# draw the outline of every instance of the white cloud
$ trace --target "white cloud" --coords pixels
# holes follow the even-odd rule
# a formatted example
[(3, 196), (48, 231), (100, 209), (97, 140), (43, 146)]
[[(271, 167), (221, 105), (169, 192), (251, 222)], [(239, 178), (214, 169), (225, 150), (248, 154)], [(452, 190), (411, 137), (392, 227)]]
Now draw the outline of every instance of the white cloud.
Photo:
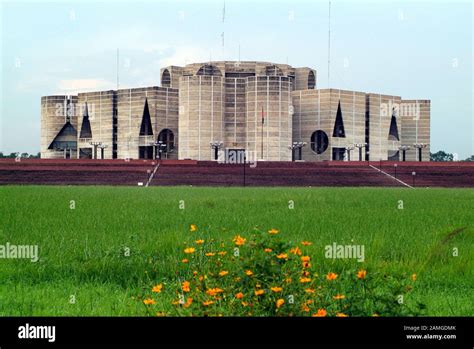
[(176, 48), (171, 54), (164, 57), (159, 60), (160, 67), (164, 67), (172, 65), (182, 65), (193, 63), (205, 62), (209, 61), (210, 55), (210, 50), (207, 50), (200, 47), (186, 46), (182, 46)]
[(56, 94), (76, 94), (80, 92), (84, 92), (104, 90), (108, 90), (115, 89), (116, 85), (112, 82), (108, 81), (104, 79), (95, 79), (76, 79), (60, 80), (58, 84)]

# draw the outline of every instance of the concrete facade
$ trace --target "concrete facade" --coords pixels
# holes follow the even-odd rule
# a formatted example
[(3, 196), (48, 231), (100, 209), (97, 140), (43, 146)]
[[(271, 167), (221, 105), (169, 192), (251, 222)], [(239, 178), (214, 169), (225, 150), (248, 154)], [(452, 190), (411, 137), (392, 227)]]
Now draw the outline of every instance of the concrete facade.
[[(41, 101), (41, 156), (45, 158), (80, 157), (102, 158), (100, 147), (96, 154), (91, 143), (104, 145), (103, 154), (106, 159), (149, 158), (164, 157), (172, 159), (216, 160), (215, 147), (221, 155), (223, 150), (245, 150), (248, 158), (270, 161), (329, 161), (334, 160), (359, 161), (359, 147), (362, 160), (401, 160), (401, 146), (409, 146), (405, 160), (418, 160), (420, 147), (423, 161), (429, 161), (430, 123), (430, 100), (404, 100), (399, 96), (334, 89), (317, 89), (317, 71), (308, 67), (295, 68), (285, 64), (251, 61), (241, 62), (219, 61), (161, 68), (161, 86), (81, 93), (76, 96), (44, 96)], [(71, 141), (73, 131), (77, 132), (77, 141), (74, 146)], [(66, 105), (65, 110), (70, 112), (65, 112), (57, 105)]]

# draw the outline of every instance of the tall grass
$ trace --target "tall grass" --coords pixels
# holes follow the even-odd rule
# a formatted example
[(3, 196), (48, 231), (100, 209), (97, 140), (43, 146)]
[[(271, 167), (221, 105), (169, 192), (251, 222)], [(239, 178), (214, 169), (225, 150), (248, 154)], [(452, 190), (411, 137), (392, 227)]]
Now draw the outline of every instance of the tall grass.
[[(427, 307), (426, 315), (473, 315), (470, 296), (474, 284), (473, 231), (474, 191), (470, 189), (314, 188), (214, 188), (172, 187), (158, 188), (106, 187), (0, 186), (0, 244), (39, 244), (40, 262), (32, 263), (28, 260), (0, 259), (0, 315), (143, 315), (143, 307), (135, 298), (156, 281), (173, 279), (177, 272), (185, 240), (192, 234), (199, 238), (230, 238), (235, 235), (249, 233), (256, 227), (263, 230), (276, 228), (291, 241), (307, 240), (314, 243), (309, 248), (317, 263), (324, 267), (340, 269), (361, 266), (378, 271), (415, 273), (419, 276), (411, 301), (422, 301)], [(359, 244), (365, 246), (365, 262), (361, 264), (354, 260), (333, 260), (324, 257), (324, 246), (334, 242), (341, 244)], [(190, 223), (198, 226), (198, 232), (189, 232)], [(461, 228), (466, 228), (446, 239), (450, 233)], [(456, 247), (459, 256), (453, 256)]]

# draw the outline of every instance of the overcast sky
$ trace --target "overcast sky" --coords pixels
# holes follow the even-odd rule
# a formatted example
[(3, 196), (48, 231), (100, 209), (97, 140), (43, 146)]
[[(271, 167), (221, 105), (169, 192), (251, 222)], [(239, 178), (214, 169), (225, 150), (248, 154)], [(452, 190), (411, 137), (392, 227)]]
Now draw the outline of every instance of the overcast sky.
[[(23, 2), (13, 1), (1, 2), (1, 88), (0, 151), (7, 153), (15, 151), (35, 153), (39, 151), (40, 137), (40, 96), (55, 94), (73, 94), (79, 92), (116, 88), (116, 49), (120, 49), (120, 88), (159, 85), (159, 69), (164, 66), (212, 60), (237, 60), (240, 52), (240, 60), (263, 60), (312, 67), (318, 71), (317, 88), (328, 88), (328, 1), (226, 1), (224, 14), (224, 1), (196, 1), (143, 1)], [(463, 159), (474, 153), (472, 66), (473, 7), (469, 1), (456, 3), (426, 1), (413, 4), (409, 2), (365, 2), (332, 0), (331, 5), (331, 87), (360, 91), (398, 95), (405, 99), (431, 99), (431, 151), (444, 150), (457, 154)]]

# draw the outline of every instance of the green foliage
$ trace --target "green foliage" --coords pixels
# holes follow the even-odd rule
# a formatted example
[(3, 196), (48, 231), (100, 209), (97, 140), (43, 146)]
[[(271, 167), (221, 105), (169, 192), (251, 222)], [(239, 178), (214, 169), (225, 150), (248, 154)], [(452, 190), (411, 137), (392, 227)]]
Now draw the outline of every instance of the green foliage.
[[(404, 300), (412, 290), (416, 277), (405, 274), (391, 275), (376, 271), (367, 273), (363, 267), (337, 270), (337, 272), (324, 270), (318, 260), (313, 258), (306, 253), (308, 242), (293, 245), (285, 241), (284, 234), (272, 229), (268, 233), (256, 230), (246, 238), (239, 235), (234, 238), (234, 245), (228, 241), (212, 240), (208, 242), (202, 239), (188, 242), (183, 257), (177, 278), (168, 282), (166, 286), (159, 284), (149, 290), (143, 298), (147, 313), (152, 315), (191, 316), (407, 316), (420, 314), (420, 305), (416, 304), (411, 308), (405, 304)], [(156, 300), (162, 298), (168, 299), (174, 297), (171, 309), (161, 302), (157, 305)]]
[[(471, 293), (474, 286), (474, 232), (472, 220), (474, 190), (470, 189), (336, 188), (232, 188), (65, 186), (0, 186), (0, 244), (38, 244), (40, 259), (36, 264), (26, 260), (0, 259), (0, 316), (48, 315), (57, 316), (94, 316), (143, 315), (142, 295), (149, 294), (151, 285), (163, 283), (163, 297), (156, 297), (156, 309), (172, 313), (176, 307), (170, 302), (178, 299), (177, 293), (169, 293), (193, 271), (182, 263), (184, 247), (200, 238), (206, 241), (206, 249), (220, 251), (219, 241), (224, 241), (226, 249), (233, 252), (233, 237), (239, 234), (247, 238), (247, 249), (254, 233), (276, 227), (281, 231), (274, 243), (282, 243), (274, 250), (285, 251), (297, 245), (311, 257), (311, 272), (319, 274), (315, 286), (324, 285), (327, 272), (332, 271), (340, 276), (337, 280), (348, 301), (356, 297), (346, 291), (354, 280), (354, 272), (362, 268), (367, 270), (367, 285), (388, 297), (399, 292), (395, 289), (382, 290), (381, 286), (371, 283), (386, 276), (397, 279), (386, 285), (403, 290), (413, 272), (418, 276), (413, 289), (404, 298), (406, 306), (415, 311), (420, 303), (426, 304), (426, 316), (473, 316)], [(334, 242), (345, 244), (364, 244), (366, 257), (363, 264), (356, 261), (325, 258), (323, 247)], [(267, 269), (272, 266), (257, 257), (258, 264), (239, 264), (239, 268)], [(393, 310), (380, 308), (381, 303), (373, 303), (365, 309), (387, 315)], [(462, 227), (467, 228), (446, 241), (450, 233)], [(190, 223), (198, 226), (198, 232), (189, 232)], [(314, 243), (304, 248), (299, 243), (306, 240)], [(76, 295), (76, 304), (69, 303), (70, 295)], [(403, 200), (404, 210), (398, 210), (398, 200)], [(362, 310), (353, 308), (351, 315), (360, 314)], [(453, 248), (458, 248), (459, 256), (453, 256)], [(185, 209), (180, 209), (180, 200), (185, 201)], [(294, 209), (289, 209), (289, 200), (294, 201)], [(75, 201), (75, 210), (70, 209), (71, 200)], [(252, 248), (242, 252), (257, 253)], [(270, 273), (280, 275), (278, 268)], [(226, 263), (221, 267), (233, 270)], [(242, 254), (248, 262), (249, 254)]]
[(453, 161), (454, 159), (454, 155), (450, 153), (447, 153), (441, 150), (435, 153), (430, 153), (430, 159), (431, 161), (440, 162), (446, 162)]

